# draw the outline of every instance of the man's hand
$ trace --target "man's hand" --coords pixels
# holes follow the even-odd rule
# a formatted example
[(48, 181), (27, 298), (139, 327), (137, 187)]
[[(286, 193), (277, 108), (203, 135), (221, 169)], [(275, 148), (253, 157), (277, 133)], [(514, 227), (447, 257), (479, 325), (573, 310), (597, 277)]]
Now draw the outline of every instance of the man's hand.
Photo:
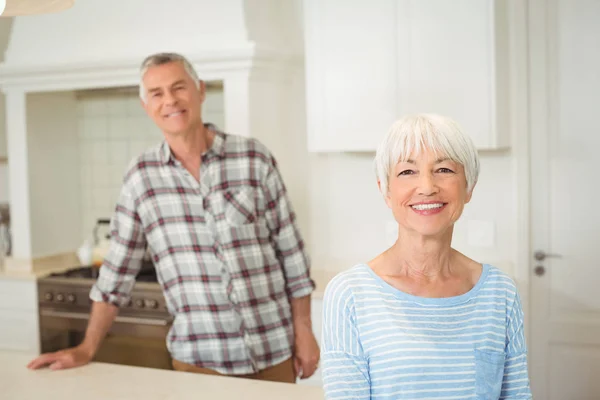
[(311, 328), (310, 324), (295, 324), (295, 330), (294, 366), (296, 376), (302, 379), (306, 379), (313, 375), (318, 367), (320, 356), (320, 350)]
[(76, 347), (67, 349), (52, 353), (43, 354), (30, 362), (26, 367), (30, 369), (38, 369), (47, 366), (52, 370), (57, 370), (78, 367), (86, 364), (90, 362), (92, 358), (91, 352), (83, 346), (78, 346)]

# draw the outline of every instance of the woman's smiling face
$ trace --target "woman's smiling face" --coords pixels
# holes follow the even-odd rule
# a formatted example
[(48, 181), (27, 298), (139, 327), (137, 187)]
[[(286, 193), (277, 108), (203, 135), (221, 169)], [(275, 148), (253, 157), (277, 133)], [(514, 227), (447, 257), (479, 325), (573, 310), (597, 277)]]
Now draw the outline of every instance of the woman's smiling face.
[(387, 205), (391, 208), (400, 230), (410, 231), (425, 236), (437, 236), (446, 233), (460, 217), (464, 207), (471, 199), (471, 192), (467, 191), (467, 182), (463, 165), (426, 148), (417, 153), (413, 152), (407, 160), (398, 162), (391, 170), (389, 177), (387, 194), (385, 198)]

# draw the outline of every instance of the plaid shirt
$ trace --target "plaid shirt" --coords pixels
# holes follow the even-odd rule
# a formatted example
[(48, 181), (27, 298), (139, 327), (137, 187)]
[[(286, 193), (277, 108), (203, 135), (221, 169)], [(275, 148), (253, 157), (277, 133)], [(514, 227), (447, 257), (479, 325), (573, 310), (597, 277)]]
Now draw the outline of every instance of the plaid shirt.
[(166, 340), (173, 359), (232, 375), (253, 373), (291, 358), (294, 338), (290, 299), (308, 296), (315, 287), (309, 273), (309, 261), (295, 221), (295, 216), (274, 158), (260, 141), (216, 132), (210, 149), (202, 155), (200, 183), (172, 155), (166, 142), (142, 154), (133, 164), (127, 173), (111, 224), (112, 240), (98, 279), (90, 293), (90, 299), (122, 306), (127, 303), (146, 249), (150, 250), (169, 311), (175, 318)]

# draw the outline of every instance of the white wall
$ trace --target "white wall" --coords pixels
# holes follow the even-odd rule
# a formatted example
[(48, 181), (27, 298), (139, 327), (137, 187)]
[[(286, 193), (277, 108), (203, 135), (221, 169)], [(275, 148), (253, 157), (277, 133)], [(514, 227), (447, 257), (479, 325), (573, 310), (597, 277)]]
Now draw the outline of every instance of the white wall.
[[(315, 268), (337, 271), (349, 268), (359, 262), (367, 262), (388, 247), (389, 236), (386, 232), (388, 223), (394, 219), (378, 191), (372, 165), (374, 154), (369, 153), (355, 154), (311, 154), (310, 159), (310, 184), (308, 188), (310, 215), (309, 247)], [(511, 154), (482, 153), (482, 172), (471, 203), (466, 206), (463, 216), (456, 225), (453, 245), (468, 256), (483, 262), (513, 262), (516, 258), (516, 223), (515, 214), (516, 204)], [(495, 240), (492, 246), (481, 247), (468, 244), (468, 227), (471, 220), (492, 222), (495, 226)]]
[(77, 138), (77, 128), (75, 116), (76, 100), (73, 92), (33, 94), (27, 96), (27, 109), (29, 180), (30, 199), (31, 251), (33, 256), (42, 256), (65, 252), (76, 248), (78, 241), (80, 211), (78, 195), (79, 181), (79, 148)]
[(0, 164), (0, 203), (6, 203), (9, 201), (8, 178), (8, 169), (7, 164)]

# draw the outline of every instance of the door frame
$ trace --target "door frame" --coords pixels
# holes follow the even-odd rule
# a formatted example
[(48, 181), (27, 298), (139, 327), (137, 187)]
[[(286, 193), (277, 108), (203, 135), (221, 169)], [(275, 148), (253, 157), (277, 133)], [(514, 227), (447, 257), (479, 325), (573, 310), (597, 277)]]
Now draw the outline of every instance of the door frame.
[(535, 264), (532, 254), (535, 249), (549, 250), (550, 226), (546, 218), (541, 217), (549, 214), (549, 202), (539, 201), (537, 193), (549, 194), (549, 181), (547, 177), (549, 138), (548, 132), (554, 127), (550, 120), (553, 114), (551, 108), (556, 104), (550, 101), (550, 96), (556, 97), (556, 69), (550, 66), (550, 61), (556, 62), (556, 49), (548, 38), (552, 37), (556, 32), (556, 18), (557, 6), (555, 0), (527, 0), (527, 86), (528, 130), (528, 134), (518, 139), (519, 154), (517, 158), (522, 160), (522, 168), (517, 178), (519, 205), (523, 213), (519, 218), (519, 257), (521, 277), (528, 280), (528, 299), (526, 312), (529, 312), (527, 335), (529, 354), (528, 360), (532, 392), (535, 398), (548, 398), (546, 357), (543, 347), (533, 347), (534, 343), (547, 343), (545, 331), (538, 321), (542, 321), (544, 317), (539, 315), (542, 309), (538, 304), (535, 308), (536, 300), (540, 301), (547, 295), (548, 276), (539, 277), (534, 275), (533, 271)]
[(510, 119), (513, 180), (515, 184), (516, 214), (515, 233), (514, 276), (519, 292), (525, 314), (525, 332), (529, 348), (531, 339), (530, 334), (530, 306), (531, 246), (531, 200), (530, 196), (531, 174), (531, 155), (530, 151), (531, 129), (530, 114), (531, 68), (530, 61), (531, 33), (530, 2), (539, 0), (508, 0), (509, 4), (509, 14), (510, 28), (509, 33), (510, 59)]

